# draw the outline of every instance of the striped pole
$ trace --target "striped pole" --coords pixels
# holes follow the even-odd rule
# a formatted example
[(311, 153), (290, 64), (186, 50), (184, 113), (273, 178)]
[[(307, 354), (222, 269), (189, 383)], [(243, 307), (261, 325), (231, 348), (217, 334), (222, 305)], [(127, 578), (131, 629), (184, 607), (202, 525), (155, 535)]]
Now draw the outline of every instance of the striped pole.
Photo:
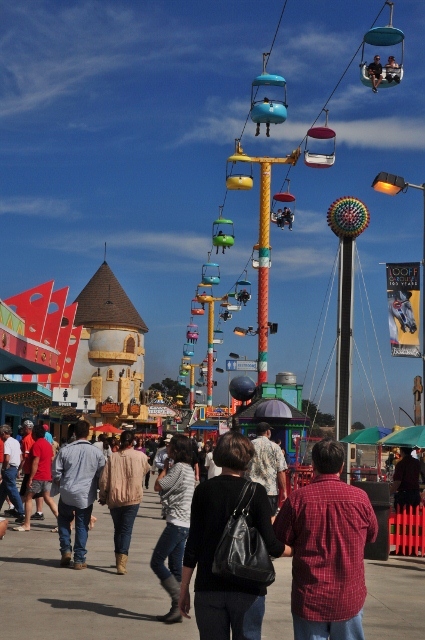
[(259, 258), (258, 281), (258, 372), (257, 385), (268, 382), (268, 302), (269, 288), (270, 244), (270, 214), (271, 198), (270, 194), (271, 182), (271, 162), (265, 160), (260, 162), (260, 211), (259, 234)]
[(196, 365), (190, 365), (190, 409), (193, 410), (195, 406), (195, 369)]
[(213, 350), (214, 328), (214, 300), (208, 302), (208, 342), (207, 365), (207, 406), (212, 406), (213, 382)]

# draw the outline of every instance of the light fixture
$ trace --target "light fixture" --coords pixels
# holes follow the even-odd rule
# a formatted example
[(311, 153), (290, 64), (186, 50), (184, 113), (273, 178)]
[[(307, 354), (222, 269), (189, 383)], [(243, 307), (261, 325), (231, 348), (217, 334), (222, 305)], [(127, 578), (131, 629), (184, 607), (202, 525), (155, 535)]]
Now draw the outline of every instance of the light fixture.
[(215, 371), (220, 373), (224, 373), (224, 369), (220, 368), (221, 367), (217, 367), (216, 366)]
[(240, 355), (236, 353), (232, 352), (230, 352), (229, 354), (229, 358), (230, 357), (234, 359), (239, 359), (240, 357)]
[(233, 331), (237, 336), (245, 337), (247, 335), (248, 331), (249, 330), (239, 327), (235, 327)]
[(278, 329), (278, 323), (274, 323), (268, 322), (269, 330), (270, 335), (275, 334), (277, 333)]
[(382, 172), (377, 175), (372, 184), (373, 189), (379, 192), (389, 195), (396, 195), (407, 188), (409, 185), (405, 181), (403, 177), (398, 176), (384, 172)]

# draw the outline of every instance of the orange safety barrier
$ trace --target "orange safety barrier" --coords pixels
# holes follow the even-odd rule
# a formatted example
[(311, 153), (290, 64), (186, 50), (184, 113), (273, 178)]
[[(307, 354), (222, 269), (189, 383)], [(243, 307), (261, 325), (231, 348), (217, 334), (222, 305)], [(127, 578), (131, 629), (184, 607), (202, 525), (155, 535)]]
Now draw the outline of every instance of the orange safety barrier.
[(395, 553), (401, 555), (412, 555), (410, 554), (425, 556), (425, 510), (422, 506), (414, 507), (401, 508), (397, 506), (396, 512), (391, 514), (389, 520), (389, 537), (390, 545), (395, 546)]

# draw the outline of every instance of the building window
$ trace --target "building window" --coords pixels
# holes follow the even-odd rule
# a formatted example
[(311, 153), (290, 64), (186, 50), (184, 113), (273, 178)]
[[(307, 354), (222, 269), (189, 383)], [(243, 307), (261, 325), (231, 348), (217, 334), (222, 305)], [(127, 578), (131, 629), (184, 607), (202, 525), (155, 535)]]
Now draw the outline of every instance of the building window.
[(130, 368), (127, 368), (126, 375), (127, 378), (130, 378), (131, 376), (131, 372)]
[(112, 369), (108, 369), (107, 371), (106, 380), (109, 381), (113, 381), (114, 379), (114, 370)]
[(131, 336), (130, 336), (125, 340), (124, 350), (126, 353), (130, 353), (134, 354), (135, 352), (135, 341), (133, 337)]

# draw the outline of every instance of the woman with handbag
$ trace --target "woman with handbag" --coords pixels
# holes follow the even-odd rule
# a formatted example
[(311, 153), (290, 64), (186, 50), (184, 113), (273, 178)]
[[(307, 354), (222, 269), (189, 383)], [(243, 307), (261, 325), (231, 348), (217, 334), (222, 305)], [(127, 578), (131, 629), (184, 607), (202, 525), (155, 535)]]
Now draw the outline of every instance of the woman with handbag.
[[(254, 447), (248, 438), (237, 432), (230, 431), (219, 438), (213, 456), (215, 464), (223, 468), (221, 475), (201, 484), (196, 488), (192, 503), (190, 529), (183, 562), (183, 571), (179, 604), (182, 615), (187, 618), (190, 607), (189, 585), (194, 570), (197, 565), (194, 608), (200, 640), (229, 640), (231, 631), (233, 640), (260, 640), (262, 622), (265, 610), (266, 587), (274, 578), (259, 582), (238, 577), (233, 569), (235, 565), (234, 556), (227, 562), (227, 571), (223, 570), (224, 561), (223, 552), (229, 553), (230, 546), (226, 546), (226, 534), (234, 524), (239, 525), (241, 519), (246, 518), (246, 523), (242, 522), (242, 530), (245, 525), (252, 528), (249, 533), (260, 534), (266, 554), (276, 557), (292, 555), (292, 549), (276, 539), (271, 524), (272, 513), (265, 489), (262, 485), (245, 480), (244, 475), (248, 465), (254, 454)], [(236, 549), (237, 553), (248, 550)], [(254, 563), (259, 559), (253, 557)]]

